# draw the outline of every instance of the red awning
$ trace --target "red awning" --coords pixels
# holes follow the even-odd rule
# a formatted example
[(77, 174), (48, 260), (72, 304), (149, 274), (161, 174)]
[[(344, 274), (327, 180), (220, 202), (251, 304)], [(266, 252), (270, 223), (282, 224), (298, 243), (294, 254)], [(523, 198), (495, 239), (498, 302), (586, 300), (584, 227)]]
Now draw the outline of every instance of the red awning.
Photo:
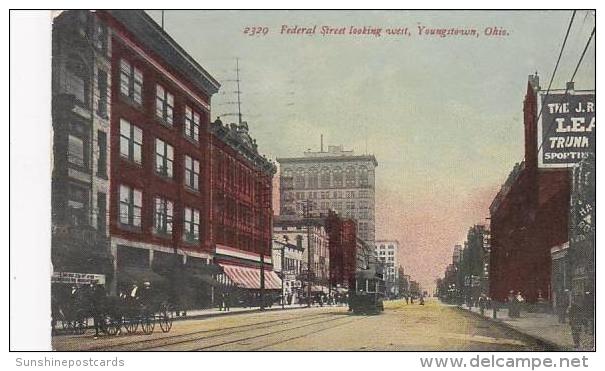
[[(219, 264), (223, 267), (224, 271), (227, 275), (238, 287), (250, 289), (260, 289), (260, 282), (261, 270), (257, 268), (244, 267), (224, 264)], [(265, 282), (265, 289), (281, 289), (281, 280), (274, 271), (268, 270), (264, 270)]]

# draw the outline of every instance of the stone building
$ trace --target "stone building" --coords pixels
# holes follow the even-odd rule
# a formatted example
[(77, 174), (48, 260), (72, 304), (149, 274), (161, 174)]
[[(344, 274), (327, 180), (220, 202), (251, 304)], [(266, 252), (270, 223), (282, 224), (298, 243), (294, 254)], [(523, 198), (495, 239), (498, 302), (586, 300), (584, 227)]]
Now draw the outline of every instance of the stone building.
[(374, 254), (385, 267), (385, 280), (387, 292), (391, 295), (398, 295), (398, 289), (396, 283), (398, 279), (398, 273), (399, 261), (398, 257), (399, 245), (399, 241), (395, 240), (377, 240), (374, 249)]
[(341, 217), (356, 219), (358, 236), (370, 246), (374, 246), (375, 234), (375, 169), (377, 165), (376, 158), (372, 155), (357, 155), (352, 151), (345, 151), (341, 146), (328, 146), (328, 151), (323, 151), (323, 145), (319, 152), (308, 151), (304, 153), (302, 157), (286, 158), (277, 158), (280, 165), (280, 215), (302, 215), (305, 202), (310, 199), (312, 206), (311, 211), (322, 214), (327, 214), (329, 210), (335, 210)]

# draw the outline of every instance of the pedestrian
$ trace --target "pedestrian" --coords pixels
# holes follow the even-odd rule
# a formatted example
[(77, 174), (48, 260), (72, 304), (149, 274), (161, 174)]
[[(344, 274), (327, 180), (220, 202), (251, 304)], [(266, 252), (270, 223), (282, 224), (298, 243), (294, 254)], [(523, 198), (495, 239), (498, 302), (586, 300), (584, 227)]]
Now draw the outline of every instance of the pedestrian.
[(99, 331), (102, 330), (103, 310), (102, 306), (103, 306), (106, 295), (105, 289), (102, 285), (98, 284), (92, 284), (92, 302), (91, 300), (92, 307), (93, 321), (95, 332), (94, 339), (98, 339), (99, 335)]
[(406, 293), (405, 297), (406, 305), (410, 304), (409, 303), (409, 297)]
[(480, 314), (483, 316), (484, 316), (485, 308), (485, 298), (483, 294), (478, 298), (478, 306), (480, 310)]
[(219, 295), (218, 307), (219, 311), (222, 311), (224, 306), (224, 292), (221, 292), (220, 297)]
[(224, 307), (225, 311), (230, 311), (230, 300), (231, 302), (230, 294), (229, 292), (225, 292), (224, 295)]
[(425, 305), (424, 296), (425, 295), (421, 295), (419, 301), (419, 305)]
[(570, 305), (568, 314), (574, 346), (576, 350), (580, 350), (581, 344), (582, 320), (582, 316), (581, 309), (575, 299), (574, 302)]

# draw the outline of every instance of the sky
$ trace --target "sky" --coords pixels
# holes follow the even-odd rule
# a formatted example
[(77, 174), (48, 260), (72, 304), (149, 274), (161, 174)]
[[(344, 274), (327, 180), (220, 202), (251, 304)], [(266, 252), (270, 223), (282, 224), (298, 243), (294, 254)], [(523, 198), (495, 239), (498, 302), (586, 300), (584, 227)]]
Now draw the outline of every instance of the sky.
[[(222, 114), (222, 122), (235, 121), (235, 76), (235, 59), (239, 58), (242, 111), (261, 152), (269, 158), (301, 156), (306, 149), (319, 150), (321, 133), (325, 144), (341, 144), (357, 153), (372, 153), (377, 157), (376, 182), (376, 239), (398, 239), (401, 245), (399, 259), (408, 274), (429, 290), (451, 260), (453, 246), (464, 242), (469, 226), (488, 223), (490, 204), (515, 163), (523, 160), (523, 101), (529, 75), (538, 72), (542, 88), (547, 88), (571, 15), (572, 11), (165, 11), (164, 29), (223, 86), (212, 99), (212, 118)], [(577, 11), (552, 88), (563, 88), (573, 72), (595, 23), (593, 13)], [(595, 53), (593, 40), (575, 77), (575, 89), (595, 89)], [(452, 36), (418, 35), (421, 29), (475, 29), (478, 36)], [(280, 33), (284, 27), (317, 27), (313, 35)], [(381, 28), (380, 36), (348, 34), (352, 25), (356, 29)], [(333, 29), (345, 28), (345, 34), (321, 35), (324, 25)], [(387, 35), (386, 30), (407, 28), (407, 34)], [(498, 30), (501, 36), (486, 36), (486, 27)], [(262, 35), (245, 34), (247, 28), (258, 27)], [(147, 11), (160, 24), (161, 11)]]

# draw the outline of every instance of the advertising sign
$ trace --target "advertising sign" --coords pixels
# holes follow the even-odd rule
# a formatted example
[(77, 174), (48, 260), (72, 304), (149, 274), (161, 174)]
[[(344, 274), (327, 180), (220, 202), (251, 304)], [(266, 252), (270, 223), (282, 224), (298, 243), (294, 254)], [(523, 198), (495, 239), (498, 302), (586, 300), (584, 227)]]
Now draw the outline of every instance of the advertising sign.
[(93, 283), (97, 283), (103, 285), (105, 284), (105, 275), (101, 274), (78, 273), (68, 272), (53, 272), (51, 279), (51, 283), (65, 283), (81, 285), (85, 285)]
[(595, 152), (596, 144), (595, 120), (596, 110), (595, 91), (559, 91), (553, 92), (551, 91), (547, 97), (544, 91), (538, 94), (538, 112), (542, 112), (537, 126), (538, 132), (537, 138), (538, 154), (538, 166), (542, 168), (566, 168), (578, 163), (590, 154)]

